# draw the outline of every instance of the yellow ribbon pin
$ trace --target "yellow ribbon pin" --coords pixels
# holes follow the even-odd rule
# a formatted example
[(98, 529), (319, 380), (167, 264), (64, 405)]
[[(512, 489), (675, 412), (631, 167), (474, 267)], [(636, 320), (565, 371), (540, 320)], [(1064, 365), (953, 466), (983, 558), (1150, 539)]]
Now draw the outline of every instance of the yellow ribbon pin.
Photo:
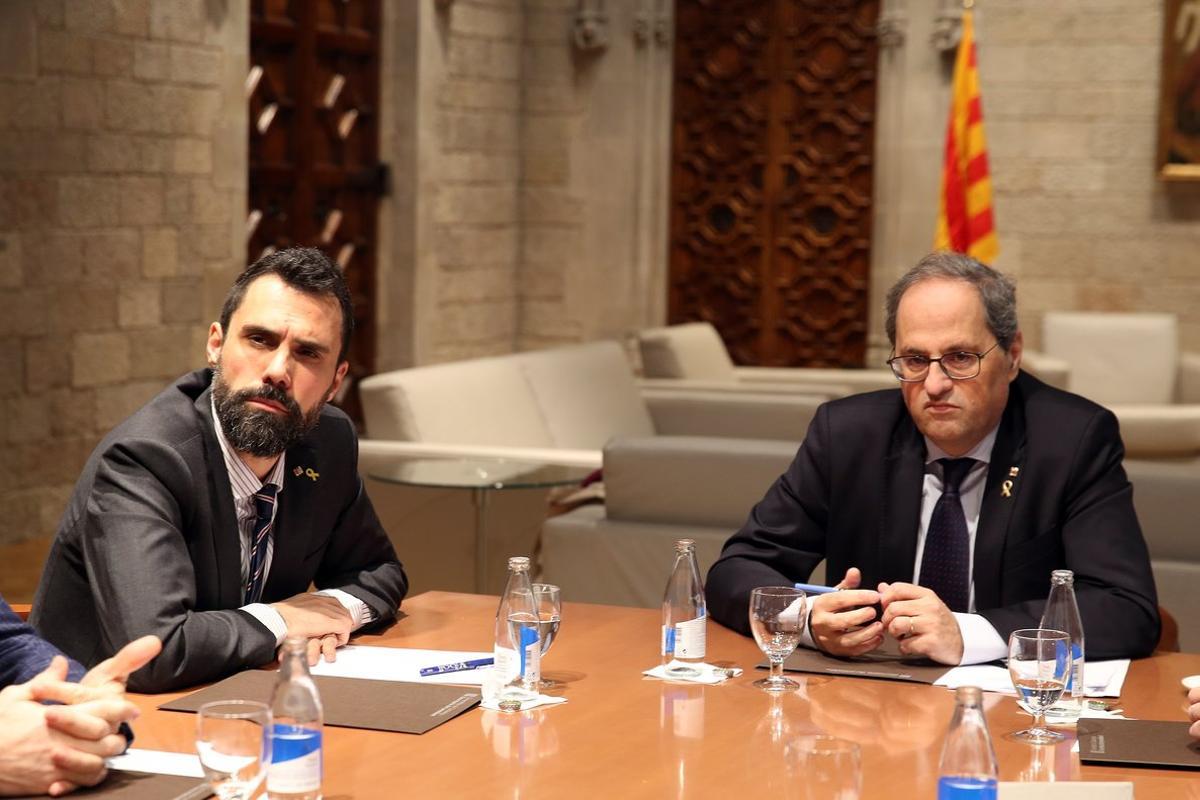
[(1005, 480), (1002, 484), (1001, 488), (1002, 496), (1006, 498), (1012, 497), (1011, 492), (1013, 485), (1013, 480)]
[(305, 475), (315, 482), (318, 478), (320, 474), (311, 468), (305, 469)]

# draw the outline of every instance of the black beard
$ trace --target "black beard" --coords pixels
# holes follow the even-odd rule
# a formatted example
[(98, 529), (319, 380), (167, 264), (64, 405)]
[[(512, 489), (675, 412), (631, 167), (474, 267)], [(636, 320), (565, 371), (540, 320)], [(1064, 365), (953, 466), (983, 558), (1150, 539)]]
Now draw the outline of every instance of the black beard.
[[(324, 403), (318, 403), (306, 416), (295, 401), (278, 387), (265, 384), (260, 387), (233, 392), (224, 380), (218, 363), (213, 376), (213, 394), (216, 413), (224, 435), (235, 450), (259, 457), (272, 457), (281, 454), (299, 441), (316, 427)], [(284, 416), (250, 407), (246, 402), (254, 398), (266, 399), (280, 404), (288, 411)]]

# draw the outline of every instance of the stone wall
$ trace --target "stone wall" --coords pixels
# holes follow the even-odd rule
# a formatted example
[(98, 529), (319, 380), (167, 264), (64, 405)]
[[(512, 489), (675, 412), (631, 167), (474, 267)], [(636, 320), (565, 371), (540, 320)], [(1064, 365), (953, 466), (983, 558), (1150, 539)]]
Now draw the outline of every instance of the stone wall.
[[(999, 0), (978, 5), (976, 16), (979, 67), (1001, 253), (996, 266), (1018, 278), (1022, 326), (1030, 343), (1039, 344), (1041, 315), (1048, 310), (1162, 311), (1178, 314), (1185, 348), (1200, 348), (1200, 183), (1163, 183), (1155, 177), (1155, 153), (1163, 4), (1126, 0)], [(887, 286), (930, 247), (937, 210), (937, 192), (950, 72), (930, 42), (937, 16), (947, 4), (934, 0), (890, 1), (883, 6), (900, 17), (903, 43), (883, 54), (892, 71), (882, 76), (879, 178), (871, 309), (880, 309)], [(873, 359), (885, 358), (882, 311), (872, 318)]]
[[(389, 43), (384, 61), (384, 111), (382, 152), (394, 168), (395, 192), (384, 201), (381, 250), (380, 370), (628, 334), (634, 328), (660, 322), (665, 313), (665, 191), (669, 134), (670, 18), (663, 0), (609, 4), (609, 47), (596, 53), (579, 53), (571, 46), (573, 0), (455, 0), (444, 7), (426, 0), (409, 4), (384, 4)], [(653, 21), (657, 8), (666, 34), (659, 43), (633, 35), (640, 14)]]
[(180, 373), (203, 364), (203, 335), (232, 272), (241, 264), (246, 186), (244, 81), (248, 34), (245, 2), (89, 0), (7, 0), (0, 4), (0, 330), (7, 344), (0, 351), (5, 380), (0, 387), (0, 543), (53, 532), (83, 460), (104, 433)]

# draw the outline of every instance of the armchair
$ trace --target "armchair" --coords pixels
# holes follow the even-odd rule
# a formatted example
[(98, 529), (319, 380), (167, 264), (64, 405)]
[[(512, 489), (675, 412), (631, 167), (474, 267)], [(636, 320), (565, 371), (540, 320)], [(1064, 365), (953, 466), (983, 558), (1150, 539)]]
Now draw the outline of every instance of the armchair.
[(1043, 319), (1043, 352), (1069, 366), (1066, 388), (1110, 408), (1118, 418), (1128, 457), (1192, 456), (1200, 453), (1200, 354), (1179, 352), (1177, 322), (1173, 315), (1153, 313), (1048, 312)]

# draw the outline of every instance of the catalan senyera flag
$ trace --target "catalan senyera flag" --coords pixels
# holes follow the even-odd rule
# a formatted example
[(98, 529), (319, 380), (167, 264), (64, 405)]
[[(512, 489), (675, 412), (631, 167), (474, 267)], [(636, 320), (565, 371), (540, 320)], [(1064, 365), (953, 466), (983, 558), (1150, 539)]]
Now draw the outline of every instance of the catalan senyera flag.
[(973, 26), (972, 11), (966, 10), (963, 15), (961, 37), (954, 70), (951, 107), (947, 127), (939, 213), (934, 245), (935, 249), (948, 250), (967, 254), (986, 264), (993, 263), (1000, 249), (994, 227), (992, 193), (985, 138)]

